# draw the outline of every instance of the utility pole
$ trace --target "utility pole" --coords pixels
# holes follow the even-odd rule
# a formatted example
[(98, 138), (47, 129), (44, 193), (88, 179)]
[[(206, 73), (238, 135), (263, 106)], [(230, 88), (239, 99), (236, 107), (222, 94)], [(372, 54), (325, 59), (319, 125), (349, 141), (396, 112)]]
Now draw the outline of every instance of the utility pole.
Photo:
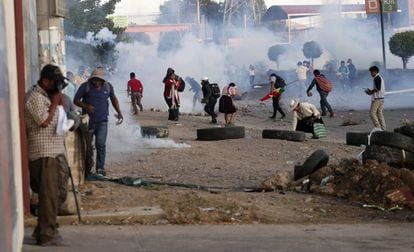
[(380, 17), (381, 29), (382, 45), (383, 63), (384, 70), (385, 69), (387, 69), (386, 64), (385, 44), (384, 31), (384, 27), (383, 10), (383, 0), (379, 0), (380, 8)]
[(234, 16), (241, 11), (243, 11), (243, 24), (259, 24), (261, 19), (261, 14), (259, 6), (259, 1), (255, 0), (224, 0), (224, 9), (223, 24), (226, 26), (232, 23), (233, 16)]

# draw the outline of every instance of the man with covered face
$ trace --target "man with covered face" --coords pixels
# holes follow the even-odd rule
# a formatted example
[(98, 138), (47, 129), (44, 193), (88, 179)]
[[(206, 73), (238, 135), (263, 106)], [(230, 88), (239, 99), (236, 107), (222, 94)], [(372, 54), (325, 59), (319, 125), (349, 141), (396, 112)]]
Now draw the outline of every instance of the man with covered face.
[(74, 99), (74, 104), (81, 108), (82, 108), (82, 115), (88, 115), (89, 119), (85, 136), (86, 152), (86, 160), (85, 175), (88, 180), (92, 174), (93, 158), (92, 139), (95, 138), (96, 156), (96, 174), (106, 176), (105, 168), (106, 146), (106, 142), (108, 130), (108, 126), (109, 104), (108, 99), (110, 99), (112, 105), (118, 114), (114, 115), (118, 118), (118, 124), (122, 123), (123, 117), (122, 113), (120, 109), (119, 102), (115, 94), (113, 86), (105, 80), (104, 72), (103, 68), (96, 68), (92, 73), (89, 79), (79, 87)]
[(56, 66), (49, 64), (42, 68), (39, 81), (26, 93), (25, 100), (25, 118), (28, 146), (27, 145), (30, 175), (30, 185), (32, 190), (39, 195), (38, 212), (38, 222), (33, 235), (36, 239), (38, 245), (47, 246), (59, 246), (68, 245), (63, 240), (58, 231), (57, 217), (59, 204), (65, 201), (66, 197), (67, 174), (68, 164), (66, 157), (65, 135), (57, 132), (58, 121), (60, 116), (58, 106), (63, 105), (63, 96), (60, 91), (64, 86), (64, 78), (60, 69)]

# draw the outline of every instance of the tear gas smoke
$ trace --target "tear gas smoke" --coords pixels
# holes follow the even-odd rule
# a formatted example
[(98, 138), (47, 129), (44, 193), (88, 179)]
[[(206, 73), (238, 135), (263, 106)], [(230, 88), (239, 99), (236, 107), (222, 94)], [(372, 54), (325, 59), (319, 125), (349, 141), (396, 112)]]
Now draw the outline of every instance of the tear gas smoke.
[[(252, 64), (261, 68), (256, 67), (256, 74), (258, 82), (267, 81), (266, 70), (275, 68), (276, 64), (267, 58), (267, 48), (276, 44), (282, 44), (285, 40), (279, 37), (269, 30), (255, 28), (255, 30), (246, 30), (237, 35), (237, 46), (225, 46), (212, 43), (201, 43), (199, 39), (191, 34), (186, 34), (181, 40), (181, 47), (160, 57), (157, 51), (157, 44), (147, 45), (138, 42), (130, 43), (117, 43), (118, 59), (116, 65), (118, 72), (110, 77), (110, 81), (115, 87), (122, 106), (125, 111), (130, 107), (125, 91), (130, 72), (135, 72), (137, 77), (144, 84), (143, 104), (146, 109), (155, 108), (166, 112), (167, 108), (163, 96), (164, 86), (162, 82), (168, 67), (172, 67), (179, 76), (183, 77), (190, 76), (198, 80), (205, 76), (209, 77), (210, 82), (217, 82), (222, 87), (230, 82), (235, 82), (238, 86), (240, 91), (248, 90), (248, 66)], [(294, 36), (291, 44), (286, 46), (287, 52), (280, 57), (280, 74), (289, 82), (296, 79), (295, 70), (297, 62), (305, 60), (302, 52), (303, 44), (308, 41), (314, 40), (320, 44), (324, 51), (321, 57), (314, 61), (314, 68), (322, 69), (328, 60), (333, 60), (337, 62), (351, 58), (358, 69), (365, 71), (361, 73), (362, 78), (358, 83), (358, 87), (352, 90), (341, 90), (337, 86), (328, 98), (335, 109), (365, 109), (369, 107), (370, 99), (363, 92), (362, 87), (372, 87), (372, 80), (367, 70), (373, 61), (382, 61), (381, 36), (378, 23), (362, 19), (350, 19), (339, 16), (327, 8), (323, 15), (318, 19), (319, 25)], [(90, 36), (81, 41), (88, 43), (97, 43), (101, 40), (110, 41), (116, 38), (105, 28), (94, 36)], [(181, 106), (180, 111), (189, 113), (192, 109), (192, 94), (187, 86), (185, 91), (181, 95)], [(398, 79), (390, 81), (385, 77), (387, 89), (396, 89), (411, 82), (411, 78), (407, 79)], [(413, 106), (401, 96), (390, 102), (386, 102), (386, 108)], [(387, 64), (389, 68), (401, 68), (401, 59), (387, 52)], [(76, 69), (81, 63), (71, 58), (68, 51), (68, 69)], [(294, 92), (287, 90), (285, 97), (286, 101), (297, 96)], [(310, 100), (318, 105), (318, 97), (314, 96)], [(329, 8), (340, 9), (339, 5)], [(202, 111), (201, 104), (196, 110)], [(309, 79), (306, 85), (311, 84)], [(387, 38), (392, 35), (390, 31)]]

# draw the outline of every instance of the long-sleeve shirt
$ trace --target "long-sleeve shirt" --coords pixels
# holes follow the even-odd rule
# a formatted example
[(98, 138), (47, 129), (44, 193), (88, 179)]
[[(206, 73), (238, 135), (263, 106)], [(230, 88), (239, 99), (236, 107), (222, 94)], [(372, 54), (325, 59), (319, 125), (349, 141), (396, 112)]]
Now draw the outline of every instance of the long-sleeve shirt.
[(307, 117), (313, 116), (318, 117), (320, 116), (320, 113), (316, 107), (316, 106), (310, 103), (304, 102), (300, 102), (298, 106), (299, 106), (299, 110), (297, 111), (293, 111), (293, 117), (292, 126), (293, 130), (296, 130), (298, 120), (301, 120)]

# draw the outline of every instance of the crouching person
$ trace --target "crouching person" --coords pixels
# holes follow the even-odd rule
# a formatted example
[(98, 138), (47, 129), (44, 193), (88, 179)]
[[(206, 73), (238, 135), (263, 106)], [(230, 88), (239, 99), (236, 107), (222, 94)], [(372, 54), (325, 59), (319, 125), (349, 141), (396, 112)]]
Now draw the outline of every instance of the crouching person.
[(295, 131), (302, 131), (308, 133), (312, 133), (314, 138), (318, 138), (325, 137), (326, 135), (324, 123), (321, 117), (321, 113), (318, 110), (315, 105), (307, 102), (301, 102), (298, 100), (291, 100), (290, 105), (293, 114), (292, 129)]

